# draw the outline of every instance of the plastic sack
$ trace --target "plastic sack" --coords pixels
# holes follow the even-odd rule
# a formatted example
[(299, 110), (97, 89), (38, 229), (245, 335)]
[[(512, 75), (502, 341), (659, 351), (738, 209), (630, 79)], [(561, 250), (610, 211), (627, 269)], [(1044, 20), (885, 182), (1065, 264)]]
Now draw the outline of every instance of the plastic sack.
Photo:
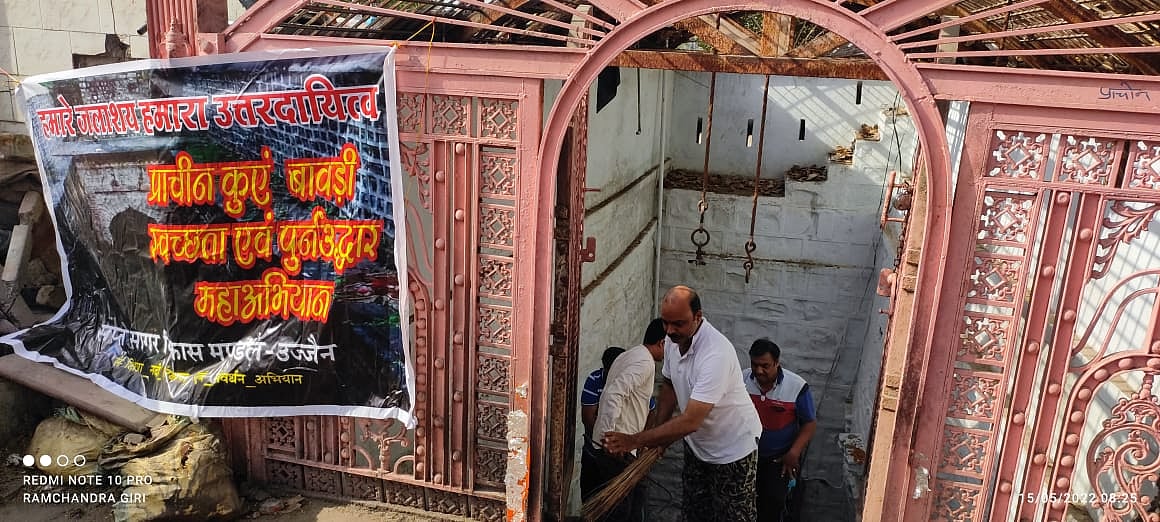
[[(74, 421), (59, 415), (48, 418), (39, 423), (27, 449), (27, 454), (37, 456), (36, 467), (47, 474), (62, 476), (82, 476), (96, 473), (98, 460), (102, 448), (115, 433), (110, 433), (115, 427), (97, 419), (80, 418), (73, 412), (70, 416), (76, 416)], [(47, 455), (50, 461), (46, 466), (40, 456)]]
[(235, 518), (243, 506), (232, 478), (228, 452), (220, 436), (205, 425), (180, 422), (158, 431), (163, 444), (149, 444), (150, 440), (133, 445), (133, 449), (149, 448), (157, 450), (149, 454), (132, 453), (129, 445), (111, 445), (109, 449), (130, 452), (130, 458), (117, 459), (115, 453), (103, 455), (102, 462), (117, 462), (122, 483), (127, 485), (119, 502), (112, 507), (116, 522), (159, 520), (222, 520)]

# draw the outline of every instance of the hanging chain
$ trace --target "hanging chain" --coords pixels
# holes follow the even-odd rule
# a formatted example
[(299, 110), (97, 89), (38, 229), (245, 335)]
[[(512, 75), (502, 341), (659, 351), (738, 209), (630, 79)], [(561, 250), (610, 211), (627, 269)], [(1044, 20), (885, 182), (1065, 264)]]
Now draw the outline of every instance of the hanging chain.
[(710, 234), (705, 227), (705, 216), (708, 208), (707, 193), (709, 181), (709, 171), (711, 136), (713, 120), (713, 104), (715, 96), (716, 72), (712, 72), (708, 106), (707, 123), (704, 136), (705, 140), (705, 151), (701, 197), (698, 206), (700, 223), (698, 228), (693, 231), (690, 236), (691, 242), (697, 247), (694, 259), (689, 262), (698, 265), (705, 265), (703, 248), (710, 242)]
[(749, 238), (745, 245), (746, 260), (743, 264), (745, 271), (745, 280), (747, 285), (750, 281), (750, 277), (754, 264), (753, 254), (757, 248), (754, 238), (756, 215), (760, 190), (761, 170), (762, 166), (765, 134), (769, 81), (770, 77), (766, 74), (763, 90), (763, 97), (756, 166), (755, 171), (750, 224), (749, 229)]
[(905, 244), (907, 236), (910, 219), (910, 211), (913, 206), (913, 190), (908, 182), (904, 182), (901, 187), (903, 196), (909, 196), (911, 199), (910, 206), (902, 211), (904, 215), (900, 223), (900, 227), (897, 250), (893, 265), (894, 271), (897, 277), (901, 277), (899, 270), (901, 265), (901, 261), (905, 252)]
[[(900, 197), (905, 197), (910, 200), (903, 209), (898, 206), (894, 207), (903, 214), (901, 218), (891, 218), (887, 223), (891, 221), (899, 223), (898, 243), (893, 263), (892, 272), (894, 279), (888, 294), (888, 308), (879, 312), (892, 316), (899, 294), (896, 290), (899, 284), (899, 278), (903, 277), (901, 266), (906, 250), (905, 248), (913, 205), (914, 188), (910, 183), (905, 181), (901, 184), (891, 183), (890, 191), (886, 196), (886, 212), (894, 203), (893, 195), (895, 187), (901, 189)], [(889, 327), (884, 336), (883, 341), (887, 346), (891, 338)]]
[(698, 205), (700, 212), (700, 226), (691, 233), (690, 240), (697, 248), (694, 259), (689, 262), (698, 265), (705, 265), (703, 248), (710, 242), (710, 234), (704, 226), (704, 220), (707, 207), (707, 203), (703, 195), (701, 200)]

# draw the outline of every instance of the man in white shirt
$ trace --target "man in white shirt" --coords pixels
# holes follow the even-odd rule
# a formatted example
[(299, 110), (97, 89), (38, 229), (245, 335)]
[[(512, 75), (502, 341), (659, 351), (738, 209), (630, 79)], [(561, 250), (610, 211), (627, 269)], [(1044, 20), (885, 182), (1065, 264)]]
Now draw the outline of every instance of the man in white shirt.
[[(725, 520), (747, 522), (756, 521), (756, 500), (755, 495), (758, 439), (762, 430), (759, 418), (742, 380), (740, 364), (732, 343), (703, 318), (699, 296), (690, 287), (678, 286), (669, 290), (662, 301), (661, 316), (668, 336), (662, 373), (667, 380), (662, 382), (658, 413), (665, 423), (639, 433), (607, 432), (604, 436), (604, 449), (613, 454), (644, 447), (666, 446), (684, 436), (686, 450), (683, 474), (683, 507), (685, 519), (690, 522)], [(670, 419), (675, 406), (680, 406), (682, 413)]]
[[(598, 415), (593, 430), (592, 467), (582, 469), (582, 474), (591, 473), (590, 480), (603, 486), (617, 476), (636, 457), (626, 453), (612, 453), (605, 450), (600, 442), (606, 432), (622, 432), (635, 433), (643, 430), (648, 419), (649, 405), (654, 389), (656, 362), (663, 358), (665, 333), (663, 322), (655, 318), (647, 327), (642, 344), (629, 349), (616, 358), (609, 369), (599, 403)], [(643, 522), (646, 493), (642, 483), (602, 520), (619, 521)]]

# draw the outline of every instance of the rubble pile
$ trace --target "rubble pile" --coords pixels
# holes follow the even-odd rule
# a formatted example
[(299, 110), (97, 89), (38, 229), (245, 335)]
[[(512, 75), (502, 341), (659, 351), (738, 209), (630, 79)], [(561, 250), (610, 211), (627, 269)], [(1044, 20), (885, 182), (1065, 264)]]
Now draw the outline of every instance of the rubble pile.
[(826, 166), (814, 165), (804, 167), (795, 164), (786, 172), (786, 178), (795, 181), (802, 181), (815, 182), (826, 181), (828, 178), (828, 170)]
[[(710, 173), (707, 192), (718, 194), (746, 196), (752, 196), (754, 181), (752, 176), (739, 176), (723, 174)], [(703, 173), (680, 169), (674, 169), (666, 174), (664, 182), (664, 189), (680, 189), (701, 191), (704, 182)], [(781, 197), (785, 196), (784, 180), (779, 178), (763, 177), (759, 182), (759, 196), (766, 197)]]
[(242, 485), (239, 493), (244, 504), (243, 512), (246, 518), (255, 519), (263, 516), (280, 515), (293, 512), (302, 508), (308, 500), (301, 495), (292, 493), (279, 488), (269, 489), (265, 486), (247, 482)]
[(42, 194), (39, 174), (30, 142), (26, 136), (0, 135), (0, 266), (0, 335), (31, 326), (50, 317), (64, 304), (66, 295), (62, 283), (59, 256), (52, 224)]

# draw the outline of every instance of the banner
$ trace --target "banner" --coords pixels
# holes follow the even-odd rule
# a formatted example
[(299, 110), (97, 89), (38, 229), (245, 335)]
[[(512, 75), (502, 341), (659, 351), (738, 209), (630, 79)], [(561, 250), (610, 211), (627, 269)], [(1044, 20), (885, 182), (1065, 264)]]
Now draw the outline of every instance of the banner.
[(396, 121), (393, 48), (334, 52), (252, 53), (162, 61), (133, 62), (29, 78), (20, 87), (58, 242), (68, 299), (61, 311), (48, 322), (3, 338), (19, 355), (81, 375), (118, 395), (155, 411), (198, 417), (232, 417), (320, 414), (399, 419), (410, 425), (414, 391), (406, 324), (405, 231)]

